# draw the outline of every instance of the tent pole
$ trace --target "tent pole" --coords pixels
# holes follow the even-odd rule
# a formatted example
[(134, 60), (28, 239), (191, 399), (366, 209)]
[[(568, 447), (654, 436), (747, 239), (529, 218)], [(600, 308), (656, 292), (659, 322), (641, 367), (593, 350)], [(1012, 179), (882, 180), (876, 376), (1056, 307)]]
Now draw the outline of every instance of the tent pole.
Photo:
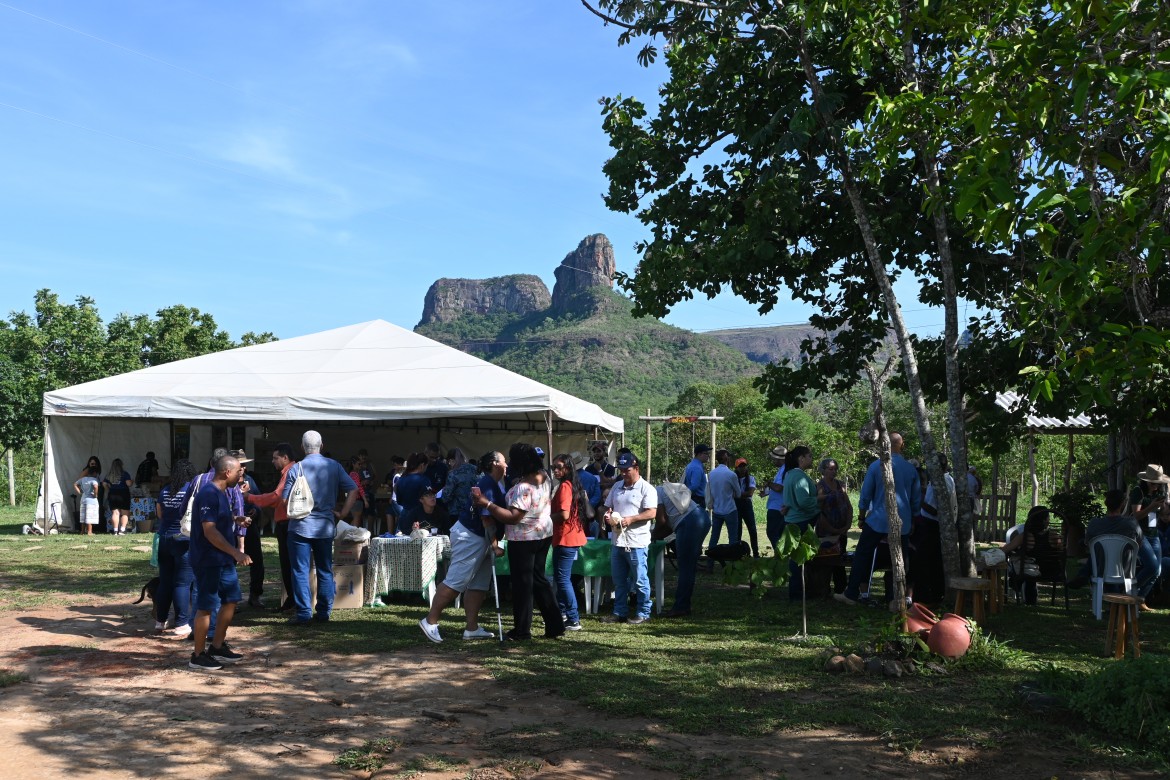
[(547, 453), (550, 464), (552, 458), (556, 456), (553, 450), (553, 418), (551, 410), (546, 410), (545, 415), (548, 448)]
[(11, 447), (6, 449), (7, 471), (9, 489), (9, 506), (16, 507), (16, 498), (14, 474), (13, 451)]
[(44, 433), (42, 451), (42, 503), (43, 519), (45, 534), (48, 535), (49, 523), (48, 471), (47, 443), (50, 419), (46, 416), (44, 419)]

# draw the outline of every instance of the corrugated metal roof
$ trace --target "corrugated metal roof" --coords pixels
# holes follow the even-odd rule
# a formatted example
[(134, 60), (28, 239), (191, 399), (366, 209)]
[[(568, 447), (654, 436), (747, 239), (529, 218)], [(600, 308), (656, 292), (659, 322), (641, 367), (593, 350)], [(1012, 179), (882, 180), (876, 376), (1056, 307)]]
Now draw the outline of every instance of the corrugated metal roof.
[(1091, 417), (1085, 413), (1063, 419), (1053, 417), (1041, 416), (1034, 414), (1027, 399), (1014, 391), (996, 393), (996, 404), (1007, 411), (1013, 412), (1025, 411), (1027, 424), (1030, 428), (1043, 429), (1059, 429), (1063, 428), (1084, 429), (1090, 429), (1094, 427), (1094, 423)]

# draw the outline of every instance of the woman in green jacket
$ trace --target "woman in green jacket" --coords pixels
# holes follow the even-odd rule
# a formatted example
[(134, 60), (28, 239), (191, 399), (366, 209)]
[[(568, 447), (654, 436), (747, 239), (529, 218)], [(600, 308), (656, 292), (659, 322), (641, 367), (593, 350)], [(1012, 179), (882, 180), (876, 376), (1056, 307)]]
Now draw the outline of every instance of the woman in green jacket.
[[(811, 450), (806, 445), (791, 449), (786, 457), (786, 470), (784, 480), (784, 488), (785, 520), (788, 525), (795, 525), (802, 535), (820, 514), (816, 484), (807, 472), (813, 461)], [(790, 561), (789, 599), (797, 602), (803, 598), (803, 570)]]

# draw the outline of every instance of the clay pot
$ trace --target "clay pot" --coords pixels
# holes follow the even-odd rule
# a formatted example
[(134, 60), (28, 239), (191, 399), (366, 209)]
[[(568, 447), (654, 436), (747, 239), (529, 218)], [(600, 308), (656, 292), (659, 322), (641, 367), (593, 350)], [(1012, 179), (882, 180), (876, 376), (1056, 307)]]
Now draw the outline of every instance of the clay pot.
[(903, 633), (917, 633), (925, 639), (933, 627), (938, 623), (938, 619), (928, 608), (917, 603), (913, 603), (907, 611), (903, 627)]
[(974, 629), (969, 620), (961, 616), (949, 612), (931, 629), (927, 641), (928, 646), (931, 651), (946, 658), (952, 659), (959, 658), (967, 652), (970, 646)]

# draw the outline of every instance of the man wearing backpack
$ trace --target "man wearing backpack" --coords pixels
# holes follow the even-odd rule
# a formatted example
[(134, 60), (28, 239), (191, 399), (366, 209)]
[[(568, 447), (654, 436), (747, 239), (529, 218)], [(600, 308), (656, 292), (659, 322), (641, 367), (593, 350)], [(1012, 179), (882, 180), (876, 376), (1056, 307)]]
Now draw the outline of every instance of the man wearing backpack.
[[(358, 496), (357, 486), (340, 463), (321, 455), (322, 439), (318, 432), (309, 430), (302, 437), (303, 460), (293, 466), (287, 474), (282, 495), (288, 506), (288, 542), (291, 564), (296, 615), (289, 621), (296, 625), (306, 625), (311, 619), (328, 623), (335, 595), (332, 567), (333, 545), (336, 521), (349, 515)], [(311, 595), (309, 579), (311, 562), (317, 567), (317, 605), (310, 604)], [(345, 492), (344, 506), (339, 510), (335, 509), (339, 489)], [(310, 507), (308, 514), (302, 514), (297, 507)]]

